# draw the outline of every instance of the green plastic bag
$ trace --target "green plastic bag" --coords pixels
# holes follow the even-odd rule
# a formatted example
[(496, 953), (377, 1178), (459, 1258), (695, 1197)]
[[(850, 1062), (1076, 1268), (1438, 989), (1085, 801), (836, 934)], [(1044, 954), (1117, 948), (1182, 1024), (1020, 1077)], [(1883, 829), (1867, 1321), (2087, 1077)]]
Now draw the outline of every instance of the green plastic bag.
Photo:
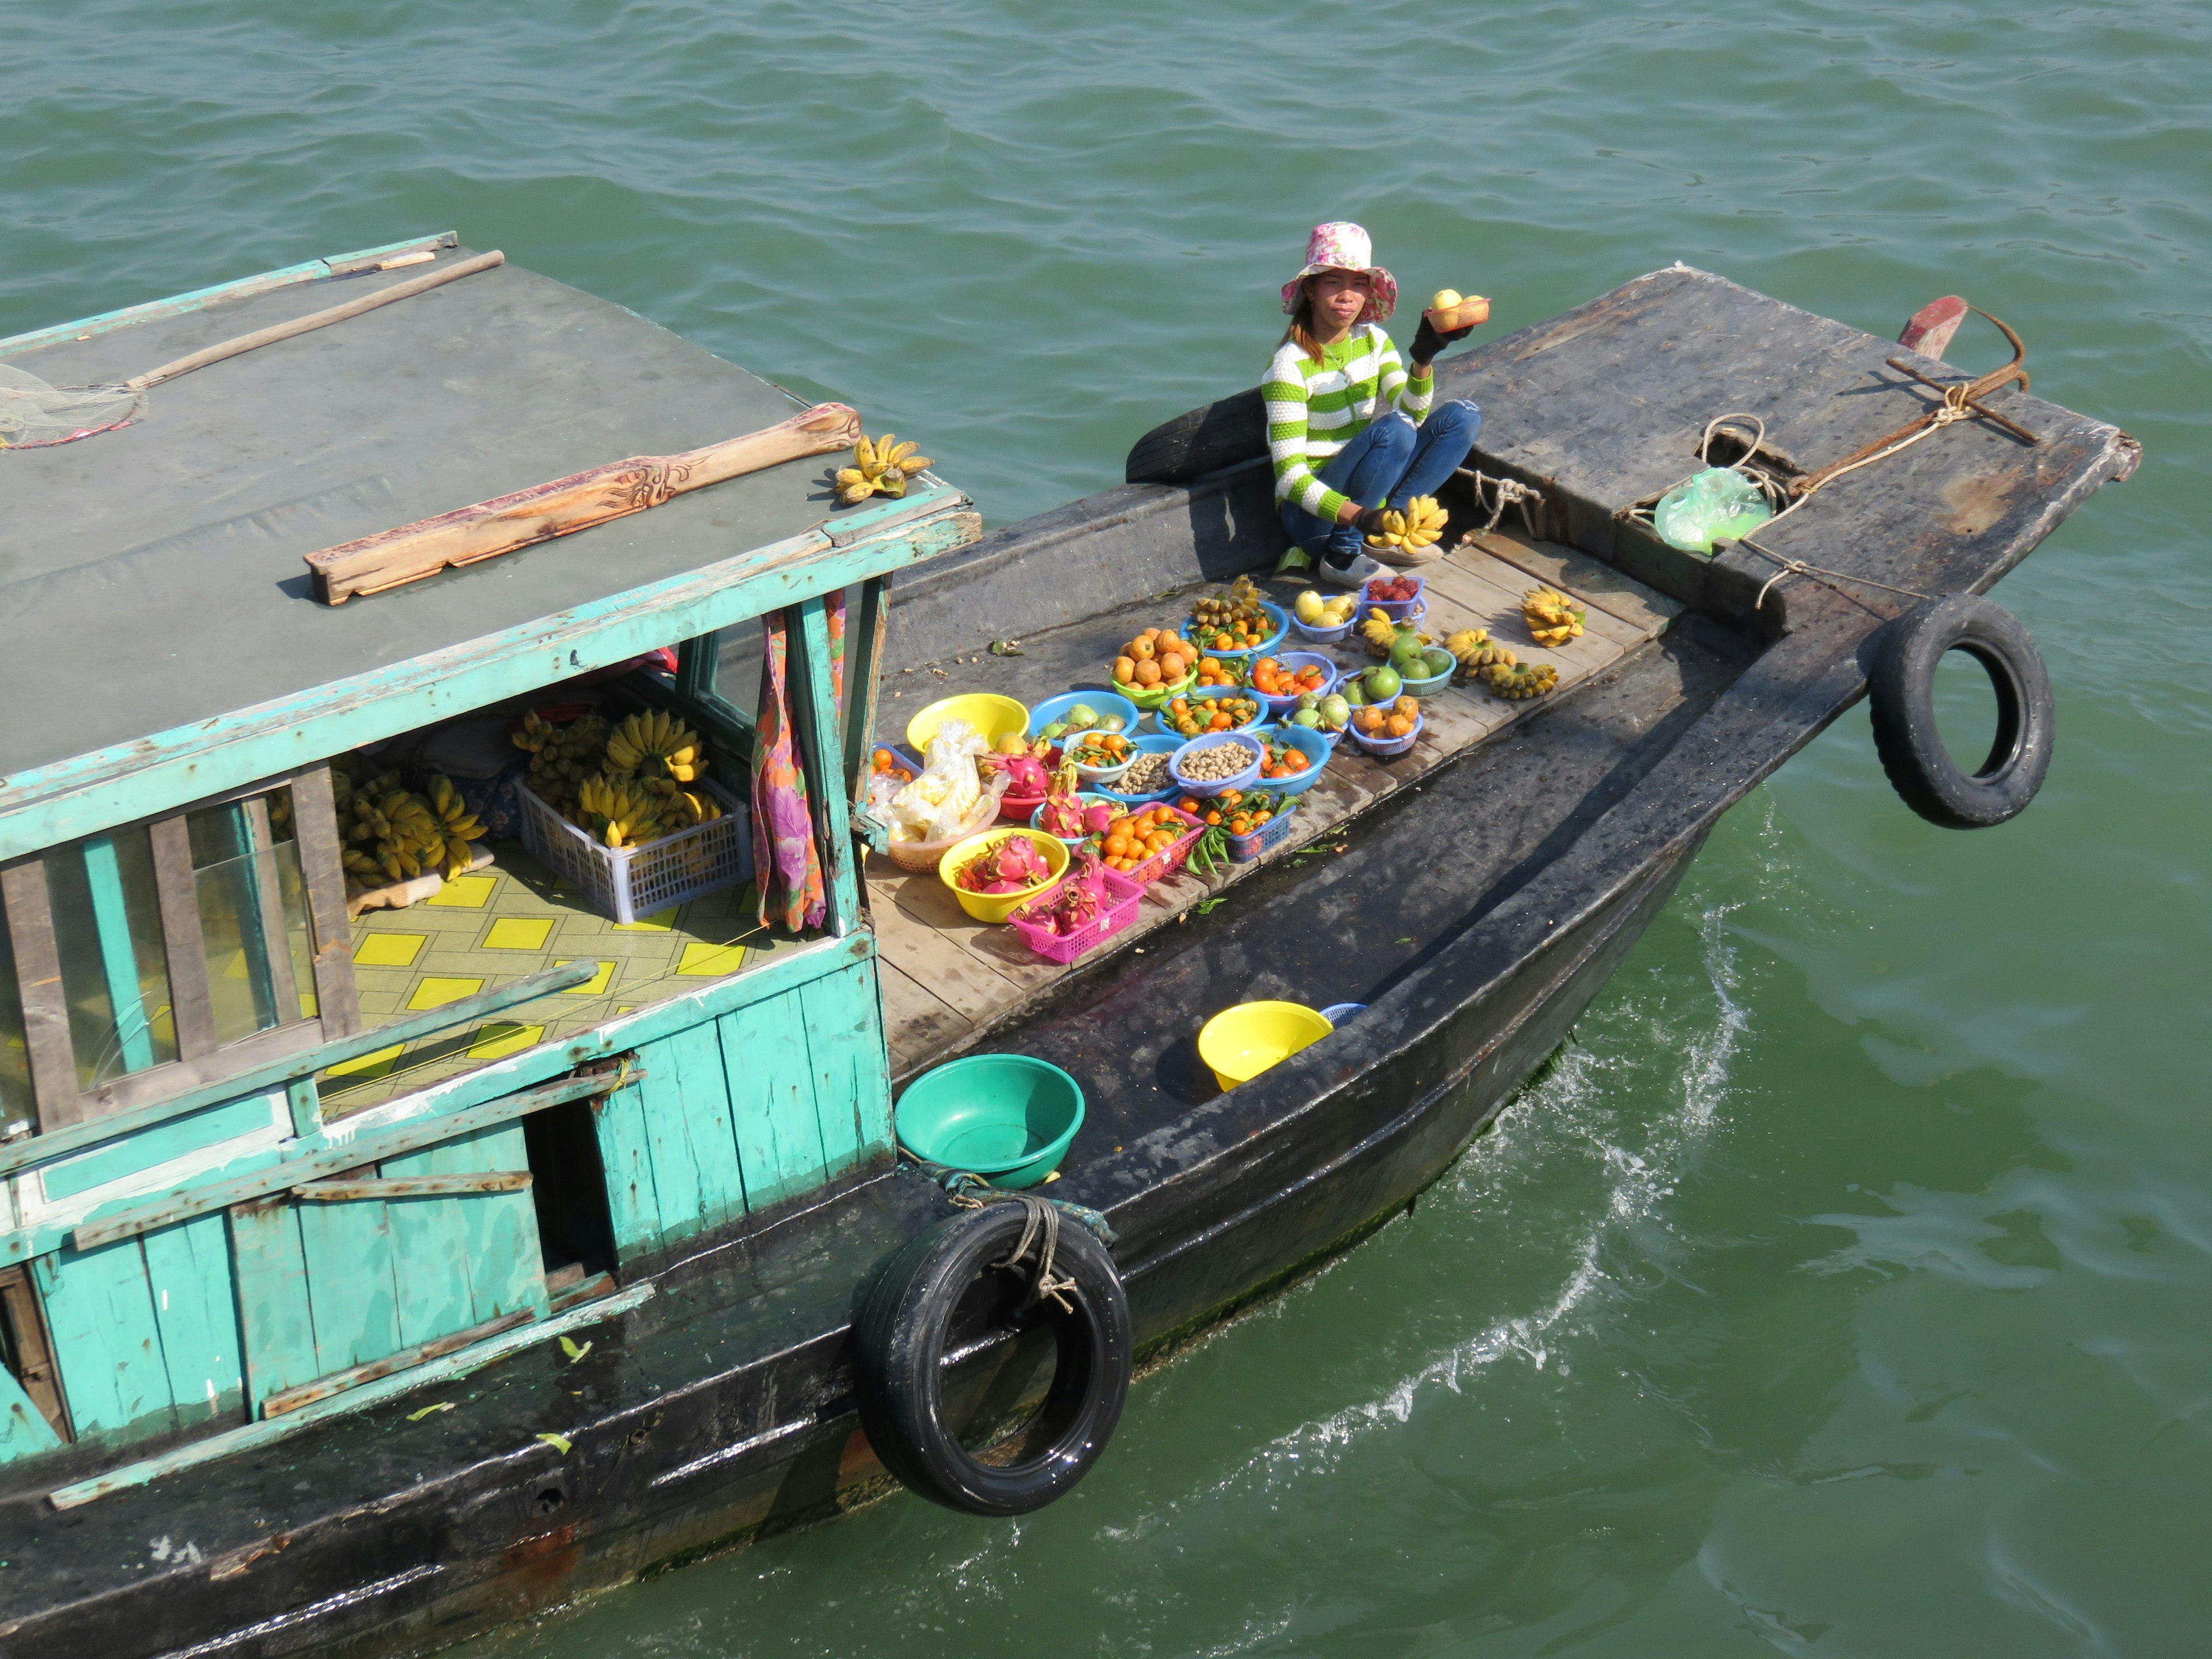
[(1740, 539), (1773, 515), (1761, 489), (1739, 471), (1726, 468), (1710, 468), (1695, 474), (1662, 496), (1654, 509), (1654, 526), (1667, 543), (1680, 550), (1710, 555), (1716, 539)]

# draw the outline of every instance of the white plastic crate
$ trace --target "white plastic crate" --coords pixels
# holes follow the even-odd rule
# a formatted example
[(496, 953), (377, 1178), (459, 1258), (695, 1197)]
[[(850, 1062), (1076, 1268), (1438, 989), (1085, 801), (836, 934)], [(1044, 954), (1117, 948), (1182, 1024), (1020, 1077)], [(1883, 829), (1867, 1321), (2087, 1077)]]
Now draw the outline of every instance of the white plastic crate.
[(629, 923), (703, 894), (746, 882), (754, 873), (749, 808), (712, 782), (702, 779), (697, 786), (721, 804), (725, 816), (634, 848), (610, 848), (565, 819), (519, 781), (523, 843), (530, 852), (596, 907), (619, 923)]

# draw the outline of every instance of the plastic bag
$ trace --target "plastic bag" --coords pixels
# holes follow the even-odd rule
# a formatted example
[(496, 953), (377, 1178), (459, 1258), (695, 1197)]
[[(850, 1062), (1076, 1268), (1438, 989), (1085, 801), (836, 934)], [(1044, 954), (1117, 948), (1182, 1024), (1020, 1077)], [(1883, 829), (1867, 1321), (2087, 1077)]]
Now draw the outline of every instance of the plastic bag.
[(1710, 554), (1717, 539), (1740, 539), (1773, 515), (1761, 489), (1739, 471), (1727, 468), (1710, 468), (1695, 474), (1662, 496), (1654, 509), (1654, 526), (1667, 543), (1683, 550)]
[(972, 818), (983, 788), (975, 760), (988, 747), (981, 735), (965, 721), (949, 718), (941, 723), (926, 749), (923, 770), (892, 798), (889, 805), (891, 839), (902, 842), (933, 842), (951, 837)]

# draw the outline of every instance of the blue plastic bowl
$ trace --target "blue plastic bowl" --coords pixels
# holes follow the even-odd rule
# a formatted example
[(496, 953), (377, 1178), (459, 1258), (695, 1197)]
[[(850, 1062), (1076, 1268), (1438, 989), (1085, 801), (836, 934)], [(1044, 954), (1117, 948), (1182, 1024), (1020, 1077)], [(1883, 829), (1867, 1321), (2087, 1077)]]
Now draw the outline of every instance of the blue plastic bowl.
[(1413, 730), (1402, 738), (1394, 738), (1371, 737), (1358, 729), (1356, 724), (1349, 729), (1355, 743), (1369, 755), (1379, 757), (1389, 757), (1401, 755), (1410, 750), (1421, 734), (1425, 724), (1425, 714), (1418, 714), (1415, 718)]
[(1300, 795), (1319, 781), (1333, 752), (1333, 746), (1320, 731), (1284, 723), (1266, 728), (1261, 735), (1304, 753), (1309, 763), (1306, 771), (1291, 779), (1275, 778), (1261, 780), (1256, 787), (1285, 796)]
[[(1275, 624), (1275, 632), (1256, 646), (1241, 650), (1204, 649), (1200, 653), (1224, 662), (1233, 659), (1246, 659), (1276, 652), (1287, 636), (1291, 623), (1290, 615), (1284, 608), (1267, 601), (1260, 601), (1260, 608)], [(1180, 630), (1182, 637), (1195, 645), (1192, 632), (1195, 622), (1186, 621)]]
[(1407, 579), (1415, 583), (1416, 590), (1413, 599), (1399, 601), (1382, 601), (1368, 598), (1364, 586), (1360, 590), (1360, 613), (1363, 617), (1368, 609), (1379, 609), (1395, 622), (1405, 622), (1425, 614), (1425, 575), (1395, 570), (1388, 580)]
[[(1148, 805), (1171, 799), (1182, 792), (1171, 783), (1168, 787), (1148, 793), (1130, 793), (1101, 785), (1094, 786), (1088, 793), (1121, 805)], [(1135, 738), (1133, 747), (1137, 754), (1171, 754), (1187, 741), (1176, 734), (1149, 734)]]
[[(1264, 759), (1264, 746), (1257, 738), (1247, 732), (1213, 732), (1192, 738), (1181, 744), (1170, 761), (1170, 775), (1176, 780), (1181, 793), (1200, 797), (1217, 796), (1229, 790), (1251, 787), (1257, 781)], [(1213, 781), (1191, 780), (1183, 774), (1180, 764), (1186, 752), (1231, 741), (1244, 746), (1251, 755), (1250, 764), (1237, 775)]]
[(1130, 699), (1113, 691), (1078, 690), (1048, 697), (1030, 708), (1029, 732), (1039, 735), (1046, 726), (1063, 719), (1066, 712), (1079, 704), (1086, 704), (1103, 717), (1115, 716), (1121, 720), (1121, 735), (1134, 736), (1143, 713)]
[(1042, 1182), (1062, 1160), (1084, 1119), (1084, 1092), (1071, 1075), (1050, 1063), (1025, 1055), (992, 1054), (964, 1056), (926, 1073), (908, 1087), (894, 1109), (895, 1131), (900, 1144), (922, 1160), (976, 1174), (1001, 1188), (1024, 1188)]
[(1347, 1002), (1331, 1006), (1320, 1011), (1323, 1018), (1327, 1019), (1334, 1026), (1340, 1026), (1348, 1019), (1364, 1010), (1366, 1005)]
[[(1316, 696), (1323, 697), (1334, 690), (1345, 672), (1333, 659), (1318, 653), (1284, 652), (1273, 653), (1278, 663), (1294, 668), (1309, 665), (1319, 665), (1329, 677)], [(1259, 697), (1270, 714), (1279, 718), (1294, 710), (1302, 693), (1294, 693), (1285, 696), (1273, 696), (1254, 689), (1254, 695)]]

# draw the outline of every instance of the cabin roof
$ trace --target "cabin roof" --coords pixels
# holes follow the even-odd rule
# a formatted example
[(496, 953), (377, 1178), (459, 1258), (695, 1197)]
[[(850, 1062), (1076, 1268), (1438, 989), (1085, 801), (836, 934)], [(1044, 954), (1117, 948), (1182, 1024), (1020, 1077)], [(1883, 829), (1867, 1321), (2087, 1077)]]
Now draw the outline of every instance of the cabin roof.
[[(740, 477), (627, 518), (401, 588), (328, 607), (311, 596), (306, 553), (619, 459), (693, 448), (787, 419), (799, 402), (781, 389), (620, 307), (511, 263), (155, 386), (137, 424), (59, 447), (0, 453), (0, 774), (17, 773), (405, 662), (796, 536), (830, 511), (820, 459)], [(147, 318), (0, 356), (56, 386), (122, 380), (203, 347), (423, 275), (471, 252), (441, 246), (436, 262), (356, 277), (313, 279)]]

